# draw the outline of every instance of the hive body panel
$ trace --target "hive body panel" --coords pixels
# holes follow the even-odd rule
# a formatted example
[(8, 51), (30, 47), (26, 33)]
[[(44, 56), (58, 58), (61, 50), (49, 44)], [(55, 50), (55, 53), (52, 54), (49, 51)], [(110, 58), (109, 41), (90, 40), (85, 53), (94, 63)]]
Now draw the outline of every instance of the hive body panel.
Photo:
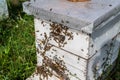
[(117, 39), (120, 39), (119, 35), (115, 36), (117, 37), (113, 37), (115, 38), (109, 41), (97, 51), (95, 55), (89, 59), (88, 64), (88, 78), (87, 76), (88, 80), (93, 80), (98, 78), (98, 77), (102, 79), (101, 75), (102, 76), (106, 75), (104, 74), (108, 75), (107, 72), (109, 73), (109, 70), (110, 72), (112, 68), (109, 68), (114, 65), (114, 63), (116, 60), (119, 52), (120, 44), (119, 40)]
[[(86, 59), (88, 59), (88, 55), (89, 39), (89, 35), (87, 35), (81, 32), (75, 30), (69, 29), (68, 28), (65, 32), (65, 29), (62, 28), (61, 30), (62, 30), (61, 34), (60, 32), (56, 33), (52, 30), (52, 28), (50, 24), (54, 24), (52, 23), (47, 23), (44, 21), (40, 21), (42, 20), (35, 19), (36, 33), (36, 42), (39, 42), (39, 44), (37, 45), (41, 46), (42, 49), (44, 47), (43, 40), (47, 40), (45, 38), (46, 35), (48, 39), (47, 43), (49, 43), (58, 47), (60, 47), (60, 48), (75, 54), (76, 55), (82, 57)], [(61, 39), (63, 36), (64, 40), (62, 42), (62, 39), (59, 41), (60, 37)], [(57, 27), (62, 27), (58, 25), (59, 26), (54, 26)], [(58, 37), (59, 39), (57, 39)], [(58, 29), (59, 31), (59, 28)]]
[[(57, 34), (56, 36), (51, 36), (51, 33), (52, 33), (51, 22), (47, 22), (47, 21), (42, 21), (40, 19), (35, 19), (35, 31), (36, 31), (36, 45), (38, 50), (37, 56), (38, 56), (38, 65), (42, 65), (44, 59), (43, 56), (47, 56), (49, 59), (53, 60), (53, 62), (56, 60), (57, 62), (59, 62), (59, 64), (62, 64), (61, 61), (63, 61), (64, 66), (66, 67), (66, 71), (65, 71), (65, 74), (67, 74), (70, 79), (71, 80), (95, 80), (103, 74), (103, 71), (105, 71), (108, 67), (111, 66), (113, 63), (117, 59), (119, 47), (120, 46), (119, 39), (120, 38), (118, 33), (119, 33), (120, 27), (118, 24), (120, 24), (119, 20), (115, 25), (109, 28), (104, 30), (103, 32), (105, 33), (101, 33), (98, 35), (96, 34), (95, 36), (93, 33), (91, 36), (81, 32), (79, 32), (75, 30), (69, 29), (67, 30), (68, 33), (71, 33), (72, 32), (73, 39), (68, 40), (68, 38), (69, 36), (66, 35), (61, 33), (61, 34), (58, 35), (64, 35), (65, 36), (65, 40), (63, 42), (67, 42), (67, 44), (64, 44), (64, 46), (63, 46), (63, 43), (59, 42), (59, 40), (57, 41), (55, 40), (56, 36), (58, 36)], [(77, 47), (79, 47), (79, 50), (77, 55), (74, 49)], [(86, 57), (83, 56), (83, 54), (85, 54), (85, 51), (84, 50), (88, 50), (87, 53), (88, 56)], [(45, 52), (44, 55), (43, 55), (43, 53), (47, 45), (48, 46), (48, 49)], [(84, 46), (82, 47), (82, 45), (87, 45), (88, 47), (84, 48)], [(84, 43), (84, 44), (79, 45), (79, 43)], [(70, 45), (69, 47), (66, 47), (67, 45)], [(45, 43), (43, 43), (45, 40), (46, 44)], [(113, 32), (113, 30), (117, 32)], [(85, 41), (87, 44), (85, 44)], [(72, 76), (71, 79), (70, 76)], [(56, 26), (57, 24), (55, 24)], [(81, 46), (80, 48), (79, 46)], [(69, 47), (71, 47), (71, 49)], [(77, 48), (76, 50), (78, 50)], [(74, 79), (72, 79), (73, 77)], [(60, 43), (60, 44), (57, 44)], [(73, 45), (72, 45), (73, 42)], [(74, 44), (75, 43), (75, 45)]]
[[(58, 48), (58, 45), (55, 44), (55, 45), (53, 44), (55, 43), (53, 42), (52, 44), (52, 41), (50, 41), (50, 44), (49, 41), (50, 40), (52, 39), (48, 36), (50, 36), (50, 24), (45, 24), (47, 23), (40, 20), (36, 19), (35, 20), (35, 24), (36, 38), (37, 54), (37, 65), (40, 66), (42, 65), (43, 61), (44, 58), (42, 57), (47, 57), (53, 61), (53, 62), (56, 61), (60, 64), (62, 65), (63, 63), (66, 68), (65, 73), (63, 74), (69, 75), (67, 76), (71, 79), (69, 80), (85, 80), (86, 78), (87, 60), (80, 56), (78, 56), (75, 54), (69, 52), (60, 48)], [(44, 48), (47, 46), (50, 46), (48, 50), (47, 49), (46, 52)], [(48, 43), (46, 44), (42, 43), (45, 41)], [(44, 56), (43, 54), (44, 50), (45, 51)], [(86, 37), (85, 40), (87, 43)], [(67, 45), (66, 43), (65, 45)], [(51, 46), (53, 45), (54, 45), (54, 46)], [(57, 46), (57, 47), (54, 47), (56, 46)], [(72, 47), (74, 47), (73, 45)], [(81, 52), (81, 49), (80, 50)], [(53, 71), (54, 73), (54, 70)]]
[[(33, 0), (26, 2), (23, 4), (23, 8), (26, 13), (36, 16), (35, 17), (34, 21), (35, 25), (36, 47), (37, 55), (37, 65), (35, 73), (36, 77), (36, 78), (40, 78), (43, 80), (93, 80), (100, 79), (104, 80), (104, 78), (109, 74), (104, 72), (110, 72), (113, 68), (117, 58), (120, 46), (120, 0), (92, 0), (82, 3), (84, 2), (71, 2), (67, 0), (34, 0), (36, 1)], [(35, 76), (32, 76), (31, 80), (35, 80)]]

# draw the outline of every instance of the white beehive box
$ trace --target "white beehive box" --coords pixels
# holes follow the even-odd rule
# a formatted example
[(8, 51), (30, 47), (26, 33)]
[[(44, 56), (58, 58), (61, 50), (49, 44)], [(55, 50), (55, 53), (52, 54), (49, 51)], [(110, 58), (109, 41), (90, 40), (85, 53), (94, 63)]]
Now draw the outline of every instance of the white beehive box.
[(112, 67), (115, 62), (117, 58), (120, 45), (120, 34), (119, 36), (120, 30), (120, 0), (93, 0), (86, 2), (70, 2), (66, 0), (37, 0), (35, 1), (31, 0), (30, 2), (26, 2), (23, 4), (24, 8), (24, 11), (29, 14), (35, 16), (34, 22), (35, 22), (36, 43), (37, 57), (37, 65), (36, 72), (29, 78), (27, 79), (38, 80), (40, 79), (45, 80), (91, 80), (102, 79), (107, 76), (102, 77), (104, 76), (102, 75), (106, 75), (104, 71), (109, 72), (108, 69)]
[(4, 19), (4, 18), (8, 17), (8, 12), (6, 0), (0, 0), (0, 20)]

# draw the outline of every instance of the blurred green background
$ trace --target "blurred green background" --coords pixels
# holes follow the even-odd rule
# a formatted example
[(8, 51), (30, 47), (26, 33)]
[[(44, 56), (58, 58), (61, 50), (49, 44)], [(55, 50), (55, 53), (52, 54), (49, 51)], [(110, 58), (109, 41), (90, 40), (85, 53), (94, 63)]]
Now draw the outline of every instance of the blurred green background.
[(33, 17), (31, 16), (29, 16), (23, 12), (22, 7), (22, 2), (26, 0), (19, 0), (19, 2), (15, 2), (15, 0), (7, 0), (8, 4), (9, 12), (9, 18), (6, 19), (2, 21), (0, 21), (0, 80), (24, 80), (34, 72), (36, 64), (35, 42), (34, 38), (35, 40), (33, 21)]
[[(6, 19), (2, 21), (0, 21), (0, 80), (24, 80), (28, 77), (34, 72), (36, 64), (35, 40), (34, 25), (33, 20), (33, 16), (29, 16), (23, 12), (22, 7), (22, 2), (27, 1), (25, 0), (7, 0), (9, 12), (9, 18)], [(108, 80), (120, 80), (120, 55), (117, 61), (117, 64), (115, 73), (109, 75), (107, 79)]]

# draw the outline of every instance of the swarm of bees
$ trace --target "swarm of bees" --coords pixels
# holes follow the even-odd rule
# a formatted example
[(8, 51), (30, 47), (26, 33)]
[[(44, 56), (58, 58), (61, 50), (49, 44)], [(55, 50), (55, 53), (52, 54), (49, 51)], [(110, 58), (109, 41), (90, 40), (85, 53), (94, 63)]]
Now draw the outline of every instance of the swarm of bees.
[(52, 77), (51, 76), (53, 75), (53, 71), (58, 74), (56, 76), (61, 80), (69, 80), (68, 76), (65, 74), (65, 70), (67, 70), (66, 67), (66, 66), (60, 64), (56, 61), (51, 59), (46, 56), (45, 55), (43, 61), (42, 66), (37, 66), (37, 70), (36, 74), (40, 74), (40, 78), (39, 76), (40, 80), (42, 80), (42, 78), (47, 79), (48, 80), (48, 76)]
[(51, 26), (50, 30), (51, 30), (50, 34), (50, 38), (54, 38), (53, 39), (58, 45), (58, 47), (63, 47), (68, 43), (65, 41), (67, 37), (69, 41), (70, 40), (73, 40), (73, 33), (67, 30), (69, 29), (67, 27), (62, 25), (62, 24), (53, 23), (49, 25)]
[[(45, 33), (41, 35), (44, 35), (44, 39), (42, 40), (42, 44), (46, 46), (43, 48), (43, 53), (42, 51), (40, 55), (43, 57), (42, 65), (41, 66), (37, 66), (37, 69), (36, 74), (40, 74), (40, 80), (42, 80), (42, 78), (49, 80), (48, 79), (49, 75), (50, 77), (54, 75), (53, 71), (54, 72), (58, 75), (55, 75), (61, 80), (69, 80), (69, 78), (67, 74), (65, 74), (65, 70), (67, 70), (67, 69), (63, 61), (64, 60), (60, 60), (56, 57), (53, 59), (51, 59), (45, 55), (47, 51), (48, 51), (54, 46), (48, 43), (48, 42), (51, 37), (57, 44), (58, 42), (58, 46), (61, 47), (62, 45), (62, 47), (66, 44), (67, 44), (65, 40), (67, 36), (68, 40), (73, 40), (73, 33), (69, 32), (67, 27), (60, 24), (54, 23), (54, 22), (50, 24), (50, 36), (46, 36), (48, 35)], [(39, 49), (37, 50), (38, 52), (39, 54)], [(45, 22), (40, 23), (42, 24)]]

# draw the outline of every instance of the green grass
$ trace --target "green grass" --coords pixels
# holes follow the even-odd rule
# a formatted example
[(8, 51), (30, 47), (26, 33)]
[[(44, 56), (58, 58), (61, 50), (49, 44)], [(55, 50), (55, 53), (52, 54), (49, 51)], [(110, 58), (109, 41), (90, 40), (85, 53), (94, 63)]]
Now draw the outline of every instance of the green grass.
[[(10, 17), (7, 19), (0, 22), (0, 80), (24, 80), (28, 77), (34, 72), (36, 64), (35, 41), (34, 27), (33, 18), (32, 16), (29, 16), (22, 12), (22, 7), (21, 2), (26, 1), (24, 0), (18, 0), (20, 1), (19, 5), (14, 5), (8, 0), (9, 11)], [(117, 63), (116, 70), (117, 70), (113, 75), (109, 76), (107, 80), (120, 80), (120, 55)]]
[[(7, 19), (0, 22), (0, 80), (24, 80), (33, 73), (35, 68), (36, 64), (35, 41), (33, 21), (33, 17), (29, 16), (23, 13), (21, 8), (16, 9), (13, 7), (9, 6), (10, 17)], [(14, 11), (11, 10), (15, 9), (14, 10)], [(19, 7), (18, 5), (17, 7)]]

